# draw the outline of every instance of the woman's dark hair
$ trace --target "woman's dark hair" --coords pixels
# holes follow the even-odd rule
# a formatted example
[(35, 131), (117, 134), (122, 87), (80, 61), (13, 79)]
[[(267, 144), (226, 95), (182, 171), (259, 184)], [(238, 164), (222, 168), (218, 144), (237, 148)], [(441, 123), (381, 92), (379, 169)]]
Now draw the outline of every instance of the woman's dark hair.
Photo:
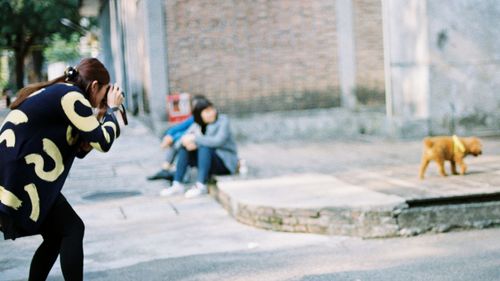
[(197, 123), (201, 128), (203, 133), (204, 133), (207, 125), (203, 120), (201, 116), (201, 112), (205, 109), (209, 107), (212, 107), (213, 105), (208, 99), (204, 97), (199, 97), (201, 98), (196, 99), (196, 101), (193, 108), (192, 113), (195, 123)]
[[(195, 107), (197, 101), (200, 100), (206, 99), (207, 98), (203, 95), (198, 94), (191, 97), (191, 108), (195, 109), (194, 108), (194, 105)], [(191, 111), (193, 111), (192, 109)]]
[(10, 108), (15, 109), (16, 108), (33, 93), (41, 89), (60, 82), (67, 82), (79, 87), (84, 92), (87, 99), (89, 98), (89, 88), (92, 82), (95, 81), (102, 85), (107, 85), (110, 81), (110, 77), (108, 72), (104, 65), (97, 59), (93, 58), (85, 58), (80, 62), (76, 68), (68, 67), (63, 75), (52, 80), (28, 85), (20, 90), (17, 95), (17, 99), (11, 104)]

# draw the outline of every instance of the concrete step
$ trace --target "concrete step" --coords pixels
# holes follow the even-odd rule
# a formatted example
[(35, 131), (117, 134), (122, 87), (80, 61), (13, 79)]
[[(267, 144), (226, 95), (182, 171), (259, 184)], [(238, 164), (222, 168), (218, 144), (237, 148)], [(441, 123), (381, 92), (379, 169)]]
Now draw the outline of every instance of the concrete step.
[(500, 223), (500, 193), (496, 192), (490, 193), (453, 195), (447, 196), (442, 194), (434, 197), (426, 195), (419, 198), (406, 198), (350, 184), (333, 176), (320, 174), (293, 174), (274, 178), (245, 180), (230, 178), (223, 178), (210, 187), (210, 193), (235, 219), (243, 223), (260, 228), (278, 231), (317, 233), (321, 234), (355, 236), (366, 238), (372, 238), (416, 235), (428, 232), (443, 232), (456, 229), (479, 228), (494, 226)]

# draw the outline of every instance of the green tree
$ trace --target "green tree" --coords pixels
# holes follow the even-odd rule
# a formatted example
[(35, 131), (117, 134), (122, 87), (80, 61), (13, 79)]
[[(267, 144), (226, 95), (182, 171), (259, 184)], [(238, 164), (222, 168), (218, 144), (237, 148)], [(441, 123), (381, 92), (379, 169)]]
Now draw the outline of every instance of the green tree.
[(51, 37), (51, 41), (49, 46), (44, 49), (44, 56), (48, 62), (56, 62), (61, 61), (70, 62), (80, 57), (79, 49), (78, 47), (80, 38), (80, 34), (74, 34), (67, 38), (62, 38), (60, 34), (56, 34)]
[(24, 60), (34, 46), (41, 46), (43, 48), (54, 34), (59, 34), (64, 38), (68, 38), (74, 31), (62, 25), (60, 21), (63, 17), (75, 22), (79, 22), (80, 16), (78, 12), (79, 4), (80, 0), (0, 0), (0, 48), (5, 49), (9, 49), (14, 51), (16, 83), (17, 88), (22, 88), (24, 85), (23, 81), (24, 73)]

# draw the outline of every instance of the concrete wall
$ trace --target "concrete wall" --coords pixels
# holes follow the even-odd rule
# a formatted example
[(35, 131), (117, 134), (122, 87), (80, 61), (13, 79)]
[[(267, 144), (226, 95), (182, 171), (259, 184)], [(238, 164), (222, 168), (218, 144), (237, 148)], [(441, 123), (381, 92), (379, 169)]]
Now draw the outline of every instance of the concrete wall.
[(126, 94), (126, 103), (130, 113), (137, 115), (160, 134), (166, 126), (166, 97), (168, 93), (168, 86), (166, 46), (164, 19), (164, 11), (163, 0), (146, 0), (130, 1), (109, 0), (104, 2), (101, 9), (100, 20), (102, 35), (102, 59), (110, 71), (113, 81), (121, 85)]
[(498, 92), (500, 88), (500, 38), (499, 34), (500, 22), (500, 2), (495, 0), (479, 1), (470, 0), (454, 1), (435, 1), (427, 0), (430, 67), (429, 68), (429, 80), (431, 99), (429, 112), (432, 120), (431, 127), (432, 132), (443, 133), (454, 131), (460, 134), (480, 134), (494, 131), (499, 132), (500, 127), (499, 122), (500, 96)]
[(146, 67), (148, 59), (148, 55), (146, 51), (146, 47), (144, 27), (144, 1), (120, 1), (120, 10), (122, 20), (121, 25), (123, 30), (121, 37), (123, 44), (124, 65), (127, 77), (127, 96), (129, 103), (131, 112), (142, 114), (150, 114), (150, 109), (149, 100), (150, 94), (146, 87), (147, 80), (145, 76)]
[[(399, 136), (423, 136), (429, 134), (494, 134), (500, 132), (500, 118), (496, 111), (500, 104), (500, 99), (495, 90), (499, 87), (500, 41), (495, 32), (500, 24), (500, 7), (495, 0), (432, 1), (428, 0), (352, 0), (312, 1), (179, 0), (123, 1), (109, 0), (109, 44), (116, 80), (124, 84), (131, 96), (127, 101), (134, 111), (146, 117), (158, 131), (166, 124), (165, 97), (170, 92), (187, 92), (207, 95), (225, 112), (257, 122), (253, 113), (341, 107), (350, 109), (353, 120), (359, 117), (358, 109), (368, 105), (377, 108), (385, 103), (389, 126), (379, 126), (382, 133)], [(353, 131), (366, 131), (362, 128)]]
[(427, 21), (425, 1), (417, 0), (386, 0), (384, 8), (389, 10), (385, 14), (389, 17), (384, 22), (388, 27), (389, 34), (385, 34), (391, 39), (386, 47), (390, 49), (390, 55), (388, 59), (390, 62), (389, 77), (392, 91), (394, 115), (400, 118), (408, 119), (421, 118), (423, 119), (429, 117), (428, 106), (429, 95), (428, 84), (428, 73), (429, 65), (428, 50)]
[[(142, 26), (143, 30), (144, 48), (145, 57), (136, 57), (139, 59), (143, 59), (144, 71), (141, 73), (144, 85), (145, 91), (148, 95), (143, 99), (149, 104), (150, 116), (155, 130), (160, 132), (165, 128), (166, 120), (166, 96), (168, 95), (169, 83), (168, 71), (169, 61), (167, 56), (166, 33), (164, 22), (165, 22), (165, 6), (163, 0), (141, 0), (143, 7), (143, 12), (138, 16), (145, 19)], [(136, 67), (136, 65), (130, 65), (131, 68)]]
[(383, 5), (388, 19), (384, 21), (389, 51), (388, 68), (394, 117), (393, 121), (402, 135), (450, 134), (457, 133), (462, 135), (498, 133), (500, 126), (497, 112), (500, 104), (500, 96), (496, 93), (500, 82), (499, 74), (500, 68), (500, 39), (495, 34), (500, 23), (500, 6), (497, 1), (478, 1), (474, 0), (452, 1), (406, 0), (384, 0)]

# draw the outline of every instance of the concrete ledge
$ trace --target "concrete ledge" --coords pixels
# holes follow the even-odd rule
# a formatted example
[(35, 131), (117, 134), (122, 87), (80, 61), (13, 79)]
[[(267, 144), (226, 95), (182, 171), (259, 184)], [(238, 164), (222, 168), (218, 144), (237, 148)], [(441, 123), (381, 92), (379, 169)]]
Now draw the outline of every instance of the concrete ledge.
[[(384, 111), (361, 110), (354, 112), (351, 110), (343, 108), (331, 108), (329, 109), (301, 110), (252, 114), (241, 117), (234, 116), (231, 120), (232, 131), (238, 142), (275, 142), (279, 140), (302, 139), (330, 139), (334, 138), (358, 136), (366, 134), (383, 136), (388, 134), (388, 125)], [(254, 132), (260, 132), (256, 135)]]
[(345, 183), (331, 176), (315, 174), (305, 174), (267, 179), (240, 181), (221, 181), (215, 186), (211, 186), (210, 192), (233, 217), (243, 223), (257, 227), (271, 230), (293, 232), (305, 232), (336, 235), (346, 235), (366, 237), (385, 237), (398, 235), (398, 227), (396, 218), (394, 214), (407, 206), (402, 198), (365, 189)]
[(399, 228), (399, 234), (403, 236), (416, 235), (428, 232), (445, 232), (456, 229), (485, 228), (500, 225), (500, 202), (493, 202), (448, 205), (428, 207), (423, 207), (404, 209), (397, 215), (397, 219)]
[(305, 174), (267, 179), (239, 180), (224, 179), (210, 187), (210, 194), (238, 221), (245, 224), (274, 231), (301, 232), (335, 235), (357, 236), (367, 238), (419, 235), (426, 232), (441, 232), (463, 228), (482, 228), (500, 224), (500, 202), (493, 202), (410, 208), (405, 199), (394, 195), (389, 195), (345, 183), (332, 176), (313, 174)]

